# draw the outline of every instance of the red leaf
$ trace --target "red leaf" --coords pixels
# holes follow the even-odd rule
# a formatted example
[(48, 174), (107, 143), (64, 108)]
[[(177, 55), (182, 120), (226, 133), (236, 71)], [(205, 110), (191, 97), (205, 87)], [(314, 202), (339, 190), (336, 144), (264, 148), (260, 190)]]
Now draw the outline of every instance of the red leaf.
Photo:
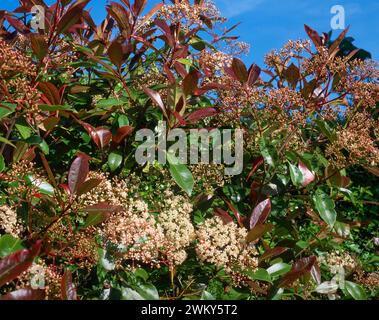
[(57, 88), (54, 84), (47, 82), (40, 82), (38, 86), (38, 87), (44, 94), (48, 100), (48, 102), (52, 105), (60, 105), (61, 103), (61, 97)]
[(270, 258), (275, 257), (283, 253), (289, 249), (290, 248), (282, 247), (277, 247), (266, 251), (260, 258), (259, 256), (259, 261), (263, 261), (268, 259), (272, 259)]
[(245, 65), (240, 59), (236, 58), (234, 58), (232, 64), (232, 69), (234, 73), (234, 74), (241, 83), (246, 83), (248, 79), (248, 73), (247, 69)]
[(172, 113), (178, 121), (178, 122), (181, 126), (185, 126), (186, 124), (186, 122), (182, 116), (176, 111), (172, 111)]
[(79, 22), (82, 17), (83, 10), (84, 8), (90, 0), (79, 0), (72, 5), (61, 18), (57, 26), (56, 31), (57, 34), (66, 33), (71, 27)]
[(234, 70), (233, 72), (233, 68), (226, 65), (225, 64), (224, 69), (225, 73), (232, 78), (236, 80), (238, 80), (238, 77), (236, 76)]
[(258, 79), (261, 71), (260, 67), (255, 64), (253, 64), (250, 68), (248, 72), (248, 81), (247, 81), (250, 86), (252, 86)]
[(127, 37), (128, 36), (130, 35), (131, 28), (129, 20), (129, 11), (126, 10), (123, 6), (118, 3), (114, 2), (111, 2), (111, 4), (107, 6), (107, 10), (110, 16), (116, 21), (118, 26), (120, 29), (121, 33), (125, 32)]
[(244, 223), (246, 218), (241, 216), (237, 209), (231, 204), (228, 200), (224, 199), (229, 208), (233, 213), (240, 227), (244, 227)]
[(96, 129), (89, 124), (84, 122), (81, 122), (81, 124), (86, 130), (96, 145), (100, 148), (100, 142), (99, 137), (96, 131)]
[(39, 254), (42, 244), (42, 240), (38, 240), (30, 249), (24, 249), (7, 256), (0, 261), (0, 287), (5, 284), (13, 280), (19, 276), (23, 272), (27, 270), (32, 264), (34, 258)]
[(123, 126), (119, 128), (118, 128), (115, 136), (113, 136), (112, 141), (117, 145), (118, 145), (123, 142), (124, 139), (128, 136), (134, 131), (134, 127), (128, 126)]
[(86, 220), (84, 224), (84, 227), (86, 227), (100, 224), (109, 218), (111, 213), (121, 211), (122, 207), (114, 205), (110, 205), (109, 203), (103, 202), (104, 203), (99, 203), (95, 205), (89, 206), (83, 209), (83, 211), (88, 213), (88, 215)]
[(224, 210), (220, 208), (216, 208), (214, 212), (218, 216), (223, 220), (224, 224), (227, 224), (233, 222), (233, 218), (229, 215), (229, 213)]
[(20, 20), (16, 19), (13, 18), (6, 14), (4, 18), (8, 21), (8, 23), (12, 26), (18, 31), (21, 33), (26, 33), (30, 32), (29, 28), (26, 27)]
[(93, 178), (95, 179), (90, 179), (85, 181), (78, 189), (77, 194), (79, 196), (86, 193), (90, 192), (90, 191), (98, 186), (102, 181), (101, 179), (97, 179)]
[(168, 45), (172, 48), (174, 45), (174, 41), (173, 37), (171, 33), (171, 30), (167, 23), (163, 20), (159, 19), (155, 19), (154, 24), (159, 27), (164, 33), (167, 40)]
[(44, 300), (45, 298), (45, 290), (39, 289), (24, 288), (18, 290), (7, 293), (6, 295), (0, 296), (0, 300)]
[(315, 180), (315, 175), (309, 170), (305, 164), (300, 161), (299, 162), (299, 169), (302, 173), (303, 177), (303, 180), (302, 184), (304, 187), (308, 185)]
[(266, 220), (271, 211), (271, 203), (270, 199), (266, 199), (258, 204), (254, 209), (251, 215), (249, 225), (250, 229), (253, 229), (256, 225), (261, 224), (263, 224)]
[(260, 238), (266, 233), (272, 230), (274, 226), (275, 225), (269, 224), (259, 224), (254, 227), (254, 228), (250, 230), (245, 239), (247, 243), (253, 242), (254, 241)]
[(306, 32), (316, 47), (323, 45), (320, 37), (318, 33), (314, 30), (308, 26), (306, 25), (304, 25), (305, 29)]
[(166, 117), (167, 118), (166, 108), (159, 93), (149, 88), (144, 87), (143, 89), (146, 94), (157, 104), (162, 111), (163, 113)]
[(182, 78), (187, 78), (185, 77), (189, 74), (188, 73), (185, 68), (182, 64), (178, 62), (174, 62), (174, 67), (175, 69)]
[(61, 294), (62, 300), (77, 300), (77, 296), (76, 289), (72, 281), (72, 273), (70, 270), (66, 270), (61, 280)]
[(163, 3), (159, 3), (157, 4), (156, 4), (150, 12), (144, 16), (140, 24), (140, 26), (143, 26), (157, 11), (161, 9), (164, 5)]
[(212, 108), (208, 107), (210, 108), (205, 108), (198, 110), (195, 111), (188, 115), (186, 120), (189, 122), (196, 122), (205, 118), (214, 116), (215, 115), (218, 113), (216, 109), (214, 108)]
[(170, 84), (174, 84), (176, 83), (176, 79), (172, 72), (171, 71), (168, 65), (166, 63), (163, 68), (164, 72), (164, 73), (167, 77), (170, 83)]
[(248, 181), (251, 177), (256, 171), (260, 166), (264, 164), (264, 158), (261, 156), (257, 158), (253, 161), (252, 168), (246, 180)]
[(123, 62), (123, 51), (122, 46), (118, 39), (115, 39), (110, 45), (108, 49), (108, 55), (112, 63), (118, 68), (120, 68)]
[(281, 280), (278, 286), (279, 287), (289, 287), (294, 281), (298, 279), (302, 276), (310, 272), (312, 268), (316, 262), (317, 261), (316, 256), (311, 256), (309, 257), (303, 258), (299, 260), (294, 263), (291, 270), (286, 274), (284, 276)]
[(340, 35), (338, 37), (333, 43), (330, 47), (329, 49), (329, 53), (332, 54), (339, 49), (339, 46), (345, 37), (348, 31), (349, 31), (349, 27), (348, 27), (343, 31), (342, 31)]
[(90, 157), (83, 153), (80, 153), (71, 165), (68, 175), (68, 184), (71, 194), (74, 194), (85, 181), (89, 172), (89, 161)]
[(120, 206), (112, 205), (106, 202), (102, 202), (94, 205), (88, 206), (82, 210), (88, 213), (111, 213), (120, 211), (123, 208)]
[(183, 85), (182, 83), (184, 95), (185, 94), (187, 96), (193, 93), (194, 91), (198, 86), (198, 82), (200, 77), (200, 73), (196, 70), (192, 70), (183, 80)]
[(147, 0), (135, 0), (133, 7), (132, 7), (134, 15), (136, 16), (140, 15), (143, 10), (145, 7), (147, 3)]
[(48, 45), (46, 41), (44, 36), (39, 34), (31, 34), (30, 36), (31, 42), (31, 46), (34, 53), (40, 61), (41, 60), (46, 56), (46, 55), (48, 51)]
[(100, 148), (102, 149), (108, 145), (109, 145), (110, 142), (112, 137), (112, 133), (111, 132), (108, 128), (104, 127), (100, 127), (95, 129), (96, 131), (96, 133), (99, 138)]

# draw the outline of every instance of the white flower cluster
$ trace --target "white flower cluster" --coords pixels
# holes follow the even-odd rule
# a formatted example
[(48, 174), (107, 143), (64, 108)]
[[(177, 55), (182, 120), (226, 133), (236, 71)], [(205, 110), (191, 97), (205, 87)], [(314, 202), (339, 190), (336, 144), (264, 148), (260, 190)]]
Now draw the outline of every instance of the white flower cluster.
[(243, 270), (249, 268), (254, 270), (257, 266), (257, 251), (255, 247), (244, 243), (247, 235), (247, 230), (238, 226), (232, 222), (225, 225), (220, 217), (215, 216), (215, 217), (208, 219), (201, 225), (197, 231), (198, 245), (197, 243), (196, 251), (198, 258), (202, 261), (214, 264), (220, 267), (224, 267), (227, 272), (232, 272), (234, 271), (233, 267)]
[(2, 230), (6, 233), (12, 235), (12, 236), (17, 237), (22, 233), (23, 229), (22, 225), (18, 219), (17, 217), (17, 213), (13, 209), (6, 205), (2, 205), (4, 206), (0, 206), (0, 230)]
[(166, 190), (164, 195), (166, 200), (163, 204), (162, 209), (157, 218), (158, 223), (163, 229), (166, 239), (173, 247), (174, 250), (167, 252), (169, 263), (175, 265), (181, 265), (187, 257), (187, 254), (184, 248), (188, 247), (195, 238), (195, 231), (191, 221), (191, 214), (193, 210), (192, 204), (184, 197), (180, 195), (174, 195), (172, 191)]

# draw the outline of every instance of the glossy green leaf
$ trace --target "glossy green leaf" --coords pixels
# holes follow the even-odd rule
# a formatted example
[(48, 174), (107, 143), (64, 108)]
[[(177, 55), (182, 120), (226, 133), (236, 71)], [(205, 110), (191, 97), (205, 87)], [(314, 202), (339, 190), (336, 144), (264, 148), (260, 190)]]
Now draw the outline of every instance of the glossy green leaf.
[(336, 221), (337, 214), (335, 210), (335, 205), (333, 200), (326, 194), (322, 191), (323, 190), (318, 189), (313, 197), (313, 201), (315, 205), (315, 207), (320, 215), (320, 216), (329, 226), (333, 227), (333, 226)]
[(15, 104), (5, 102), (1, 102), (0, 105), (0, 119), (4, 118), (6, 117), (14, 112), (15, 112), (17, 105)]
[(338, 289), (339, 285), (335, 282), (330, 281), (326, 281), (317, 286), (316, 291), (318, 293), (322, 294), (326, 294), (335, 293)]
[(291, 269), (291, 265), (281, 262), (277, 262), (279, 263), (274, 264), (267, 269), (268, 274), (272, 277), (274, 277), (282, 275), (290, 271)]
[(109, 154), (108, 159), (108, 164), (111, 171), (113, 172), (118, 168), (119, 168), (121, 164), (123, 159), (122, 155), (116, 152), (113, 152)]
[(303, 182), (303, 175), (299, 168), (297, 166), (293, 165), (290, 163), (288, 163), (289, 167), (290, 175), (292, 182), (295, 186), (301, 186)]
[(5, 167), (5, 161), (3, 155), (0, 155), (0, 172), (4, 171)]
[(366, 300), (367, 298), (365, 290), (359, 285), (353, 282), (349, 281), (345, 281), (345, 288), (350, 295), (356, 300)]
[(34, 177), (31, 175), (27, 175), (25, 178), (28, 182), (37, 188), (38, 188), (39, 192), (40, 192), (47, 195), (54, 195), (54, 189), (52, 185), (45, 181)]
[(266, 140), (264, 137), (262, 137), (259, 142), (259, 147), (262, 155), (266, 163), (271, 167), (275, 167), (276, 163), (277, 154), (274, 146), (270, 145)]
[(171, 174), (171, 175), (177, 184), (189, 195), (191, 195), (193, 190), (194, 182), (193, 176), (191, 172), (186, 165), (178, 163), (175, 160), (172, 155), (168, 154), (167, 153), (167, 157), (169, 164), (169, 170)]
[(201, 297), (201, 300), (216, 300), (216, 298), (210, 293), (208, 291), (204, 290)]
[(11, 254), (24, 248), (21, 240), (16, 238), (11, 235), (7, 234), (6, 234), (0, 237), (0, 258), (4, 257)]
[(136, 290), (143, 299), (148, 300), (159, 300), (159, 295), (158, 291), (154, 285), (150, 284), (142, 284), (137, 287), (136, 286)]
[(250, 279), (254, 280), (258, 280), (262, 281), (271, 282), (272, 281), (270, 273), (266, 270), (262, 268), (258, 268), (256, 271), (252, 272), (253, 271), (247, 271), (243, 273), (248, 276)]
[(132, 289), (128, 287), (124, 288), (122, 288), (122, 299), (125, 300), (145, 300), (144, 297), (135, 290)]

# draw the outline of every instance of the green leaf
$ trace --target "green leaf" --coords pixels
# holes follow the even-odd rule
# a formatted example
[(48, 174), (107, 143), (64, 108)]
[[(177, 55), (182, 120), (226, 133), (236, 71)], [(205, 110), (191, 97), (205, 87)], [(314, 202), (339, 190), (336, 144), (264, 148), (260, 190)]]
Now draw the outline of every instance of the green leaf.
[(354, 205), (356, 205), (356, 199), (353, 192), (351, 190), (344, 188), (337, 188), (339, 192), (340, 192), (350, 200), (353, 204)]
[(117, 121), (118, 121), (118, 125), (120, 128), (126, 126), (128, 126), (130, 123), (128, 117), (125, 115), (121, 114), (120, 116), (119, 114)]
[(15, 148), (17, 147), (7, 139), (1, 136), (0, 137), (0, 142), (3, 143), (7, 144)]
[(350, 295), (356, 300), (366, 300), (367, 298), (365, 290), (359, 285), (353, 282), (349, 281), (345, 281), (345, 288)]
[(67, 105), (47, 105), (43, 104), (38, 107), (43, 111), (52, 111), (50, 112), (59, 111), (75, 111), (71, 106)]
[(315, 121), (320, 131), (332, 142), (336, 140), (336, 135), (334, 131), (330, 127), (326, 121), (318, 119), (315, 120)]
[(23, 139), (27, 139), (31, 137), (32, 131), (32, 130), (26, 122), (25, 120), (19, 120), (15, 125), (15, 127), (20, 134), (22, 138)]
[(15, 104), (5, 102), (1, 102), (0, 107), (0, 119), (4, 118), (9, 115), (13, 113), (16, 109), (17, 105)]
[(304, 178), (302, 173), (298, 167), (293, 165), (290, 163), (288, 163), (289, 167), (290, 174), (292, 182), (295, 186), (301, 186)]
[(88, 213), (88, 215), (86, 219), (83, 227), (86, 228), (86, 227), (96, 225), (108, 219), (111, 214), (120, 210), (119, 206), (112, 205), (105, 202), (104, 202), (89, 206), (83, 209), (83, 211)]
[(349, 236), (350, 234), (350, 225), (348, 224), (337, 221), (336, 221), (334, 225), (334, 228), (338, 235), (345, 238)]
[(54, 189), (52, 185), (45, 181), (36, 178), (31, 175), (27, 175), (25, 178), (27, 182), (38, 188), (39, 192), (40, 192), (43, 194), (50, 195), (54, 195)]
[(201, 300), (216, 300), (216, 298), (210, 293), (208, 291), (204, 290), (201, 297)]
[(94, 226), (99, 224), (105, 221), (109, 216), (109, 214), (103, 213), (89, 213), (87, 217), (83, 226), (85, 228), (89, 227), (90, 226)]
[(326, 194), (322, 191), (323, 190), (318, 189), (313, 197), (313, 201), (318, 212), (319, 212), (320, 216), (326, 223), (332, 227), (333, 227), (334, 223), (335, 225), (337, 214), (335, 210), (335, 205), (333, 200)]
[(39, 136), (35, 135), (36, 136), (32, 136), (26, 139), (27, 144), (38, 145), (40, 149), (41, 149), (44, 154), (49, 154), (49, 147), (45, 140), (43, 139)]
[(169, 154), (167, 154), (167, 158), (169, 163), (169, 170), (171, 174), (171, 175), (178, 185), (189, 195), (191, 195), (193, 189), (194, 183), (193, 175), (186, 165), (178, 163), (177, 162), (173, 156)]
[(128, 101), (126, 98), (122, 97), (120, 99), (114, 98), (103, 99), (97, 102), (96, 106), (103, 109), (104, 108), (110, 108), (116, 106), (120, 106), (125, 105)]
[(0, 172), (2, 172), (5, 168), (5, 163), (3, 155), (0, 155)]
[(142, 284), (137, 287), (136, 286), (136, 290), (141, 297), (146, 300), (159, 300), (159, 294), (155, 286), (151, 284)]
[(249, 278), (253, 280), (257, 280), (269, 282), (273, 282), (272, 281), (271, 277), (268, 271), (262, 268), (258, 268), (255, 272), (249, 271), (244, 272), (244, 274), (248, 276)]
[(296, 244), (299, 248), (304, 249), (308, 247), (309, 246), (309, 242), (301, 240), (297, 242), (296, 243)]
[(137, 291), (127, 287), (128, 288), (122, 288), (122, 299), (125, 300), (145, 300)]
[(113, 258), (105, 249), (101, 248), (100, 247), (98, 251), (99, 255), (99, 264), (107, 271), (111, 271), (115, 269), (115, 264), (113, 260)]
[(109, 154), (108, 159), (108, 164), (109, 166), (111, 171), (113, 172), (121, 165), (123, 158), (119, 153), (113, 152)]
[(16, 238), (11, 235), (7, 234), (6, 234), (0, 237), (0, 258), (10, 255), (10, 254), (20, 250), (24, 248), (21, 240)]
[(138, 268), (134, 270), (134, 275), (139, 278), (140, 278), (144, 281), (148, 281), (147, 280), (149, 277), (149, 273), (145, 270), (141, 268)]
[(282, 275), (290, 271), (291, 269), (291, 265), (281, 262), (279, 262), (271, 266), (267, 269), (268, 274), (272, 277), (274, 277)]
[(49, 153), (49, 147), (46, 141), (44, 139), (39, 145), (40, 148), (44, 154), (48, 155)]
[(334, 293), (336, 292), (338, 288), (338, 284), (335, 282), (330, 281), (326, 281), (317, 286), (316, 291), (317, 292), (321, 294), (327, 294)]
[(266, 163), (271, 167), (275, 167), (275, 164), (277, 156), (275, 147), (269, 144), (264, 137), (262, 137), (259, 142), (259, 146), (261, 153), (261, 154), (264, 158)]

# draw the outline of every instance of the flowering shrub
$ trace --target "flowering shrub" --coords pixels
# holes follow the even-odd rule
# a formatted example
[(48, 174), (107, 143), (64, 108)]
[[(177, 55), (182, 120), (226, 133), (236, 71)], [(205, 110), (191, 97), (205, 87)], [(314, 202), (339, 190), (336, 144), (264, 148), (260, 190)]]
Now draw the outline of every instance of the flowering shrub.
[[(230, 34), (236, 26), (230, 27), (210, 0), (173, 1), (156, 5), (149, 13), (145, 11), (147, 0), (111, 2), (107, 5), (107, 17), (97, 26), (86, 8), (90, 0), (58, 1), (49, 7), (42, 1), (20, 0), (20, 7), (13, 12), (0, 11), (0, 240), (0, 299), (297, 299), (371, 299), (378, 295), (378, 179), (379, 172), (378, 71), (376, 63), (358, 50), (346, 50), (346, 30), (336, 39), (304, 26), (310, 40), (289, 41), (281, 50), (269, 53), (265, 58), (265, 66), (246, 66), (238, 56), (248, 53), (248, 46)], [(140, 165), (133, 159), (140, 143), (134, 137), (140, 129), (156, 130), (159, 121), (166, 121), (168, 133), (177, 128), (210, 130), (214, 128), (243, 130), (244, 167), (240, 175), (226, 176), (223, 164), (213, 163), (183, 164), (170, 161), (163, 165), (157, 161)], [(44, 8), (46, 29), (31, 30), (31, 8), (36, 3)]]

